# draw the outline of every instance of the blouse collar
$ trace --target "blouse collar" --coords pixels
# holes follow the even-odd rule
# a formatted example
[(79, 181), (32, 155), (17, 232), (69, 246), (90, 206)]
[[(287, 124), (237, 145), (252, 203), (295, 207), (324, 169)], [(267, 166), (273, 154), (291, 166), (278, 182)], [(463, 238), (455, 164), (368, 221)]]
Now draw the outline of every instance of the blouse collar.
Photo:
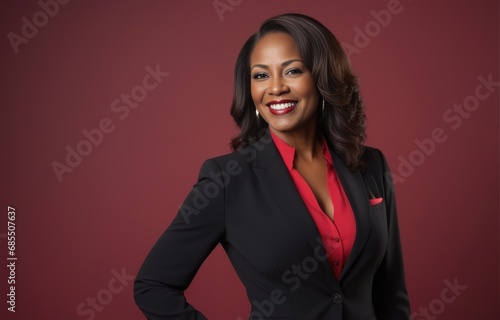
[[(273, 140), (288, 170), (290, 171), (293, 169), (293, 165), (295, 156), (295, 148), (291, 146), (285, 142), (269, 129)], [(322, 137), (322, 149), (325, 159), (329, 165), (333, 167), (333, 162), (328, 146), (324, 137)]]

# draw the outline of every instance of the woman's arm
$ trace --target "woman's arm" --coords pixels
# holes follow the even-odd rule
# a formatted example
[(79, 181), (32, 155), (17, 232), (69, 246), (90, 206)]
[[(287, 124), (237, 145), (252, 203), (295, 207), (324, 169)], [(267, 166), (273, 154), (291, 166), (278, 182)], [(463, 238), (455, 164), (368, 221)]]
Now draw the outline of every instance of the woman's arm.
[(410, 311), (409, 300), (406, 288), (404, 267), (397, 213), (396, 202), (392, 177), (387, 161), (383, 153), (379, 151), (383, 165), (383, 176), (385, 194), (384, 197), (387, 213), (388, 233), (388, 245), (385, 256), (375, 275), (373, 290), (373, 296), (375, 312), (378, 319), (391, 320), (408, 320), (410, 317)]
[(183, 203), (173, 221), (154, 246), (145, 260), (136, 278), (134, 285), (134, 297), (136, 303), (148, 319), (157, 320), (161, 319), (190, 320), (207, 319), (204, 315), (187, 303), (184, 292), (191, 282), (202, 263), (222, 238), (224, 233), (224, 190), (221, 185), (216, 183), (212, 178), (221, 170), (213, 160), (206, 160), (202, 167), (197, 182)]

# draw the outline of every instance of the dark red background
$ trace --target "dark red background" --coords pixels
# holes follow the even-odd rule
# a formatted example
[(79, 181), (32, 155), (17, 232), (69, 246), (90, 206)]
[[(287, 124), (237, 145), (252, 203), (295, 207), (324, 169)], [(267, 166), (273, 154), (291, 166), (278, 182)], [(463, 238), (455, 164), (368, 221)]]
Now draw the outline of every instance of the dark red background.
[[(363, 29), (375, 19), (369, 12), (385, 9), (395, 0), (359, 1), (309, 1), (219, 0), (233, 7), (219, 16), (212, 1), (74, 1), (60, 6), (59, 12), (15, 53), (7, 37), (10, 31), (22, 36), (23, 17), (32, 18), (41, 8), (36, 1), (7, 1), (0, 3), (0, 46), (2, 78), (0, 250), (0, 319), (92, 319), (77, 313), (77, 306), (107, 288), (114, 270), (134, 276), (152, 245), (168, 225), (194, 182), (203, 159), (229, 152), (228, 141), (237, 131), (229, 115), (234, 60), (243, 43), (267, 17), (286, 12), (299, 12), (313, 16), (329, 27), (344, 44), (355, 45), (356, 27)], [(394, 173), (400, 175), (399, 165), (419, 152), (415, 140), (431, 139), (433, 130), (440, 127), (448, 138), (427, 155), (408, 177), (396, 184), (408, 287), (415, 319), (426, 319), (417, 315), (421, 307), (438, 306), (445, 279), (468, 287), (436, 316), (440, 319), (499, 319), (499, 87), (455, 129), (442, 115), (476, 91), (479, 76), (499, 81), (499, 1), (401, 0), (396, 13), (386, 27), (371, 30), (373, 36), (365, 47), (349, 56), (360, 80), (368, 118), (368, 144), (383, 149)], [(248, 315), (249, 307), (244, 290), (222, 250), (218, 247), (204, 264), (187, 293), (189, 301), (211, 319), (234, 319)], [(109, 118), (115, 127), (76, 168), (59, 182), (51, 166), (54, 161), (65, 163), (66, 145), (75, 148), (84, 138), (81, 131), (95, 129), (103, 118)], [(157, 66), (170, 75), (122, 120), (110, 108), (112, 102), (141, 83), (148, 66)], [(7, 204), (17, 208), (17, 302), (15, 315), (6, 311)], [(112, 300), (94, 319), (143, 319), (134, 302), (130, 279), (122, 292), (113, 294)]]

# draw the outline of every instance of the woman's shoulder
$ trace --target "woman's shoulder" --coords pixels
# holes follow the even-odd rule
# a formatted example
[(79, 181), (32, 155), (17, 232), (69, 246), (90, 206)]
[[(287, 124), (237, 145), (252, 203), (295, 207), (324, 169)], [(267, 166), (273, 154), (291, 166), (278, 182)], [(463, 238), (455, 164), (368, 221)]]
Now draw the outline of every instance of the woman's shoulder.
[(377, 159), (378, 158), (380, 159), (383, 155), (382, 151), (379, 148), (371, 146), (365, 145), (363, 147), (363, 155), (367, 160), (371, 160), (373, 161)]
[(228, 153), (213, 157), (207, 159), (205, 162), (213, 162), (219, 165), (222, 169), (227, 166), (237, 166), (246, 167), (253, 166), (255, 162), (259, 162), (259, 160), (273, 158), (277, 153), (272, 139), (270, 135), (267, 133), (261, 136), (258, 140), (246, 146)]
[(366, 165), (366, 171), (379, 174), (386, 175), (391, 171), (389, 167), (388, 162), (384, 153), (382, 150), (376, 147), (368, 146), (364, 145), (363, 159)]
[(254, 146), (256, 145), (251, 145), (249, 146), (220, 155), (208, 158), (205, 161), (205, 163), (212, 163), (218, 166), (222, 170), (226, 169), (230, 171), (234, 168), (245, 167), (253, 163), (257, 156), (259, 149)]

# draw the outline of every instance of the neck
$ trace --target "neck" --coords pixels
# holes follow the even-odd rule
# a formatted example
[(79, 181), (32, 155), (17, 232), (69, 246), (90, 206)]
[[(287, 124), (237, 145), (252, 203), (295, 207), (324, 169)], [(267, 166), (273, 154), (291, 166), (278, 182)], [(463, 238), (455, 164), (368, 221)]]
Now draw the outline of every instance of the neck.
[(313, 128), (313, 130), (306, 130), (286, 132), (281, 132), (273, 131), (279, 138), (295, 149), (295, 156), (296, 160), (308, 162), (312, 161), (322, 154), (321, 133), (317, 128)]

